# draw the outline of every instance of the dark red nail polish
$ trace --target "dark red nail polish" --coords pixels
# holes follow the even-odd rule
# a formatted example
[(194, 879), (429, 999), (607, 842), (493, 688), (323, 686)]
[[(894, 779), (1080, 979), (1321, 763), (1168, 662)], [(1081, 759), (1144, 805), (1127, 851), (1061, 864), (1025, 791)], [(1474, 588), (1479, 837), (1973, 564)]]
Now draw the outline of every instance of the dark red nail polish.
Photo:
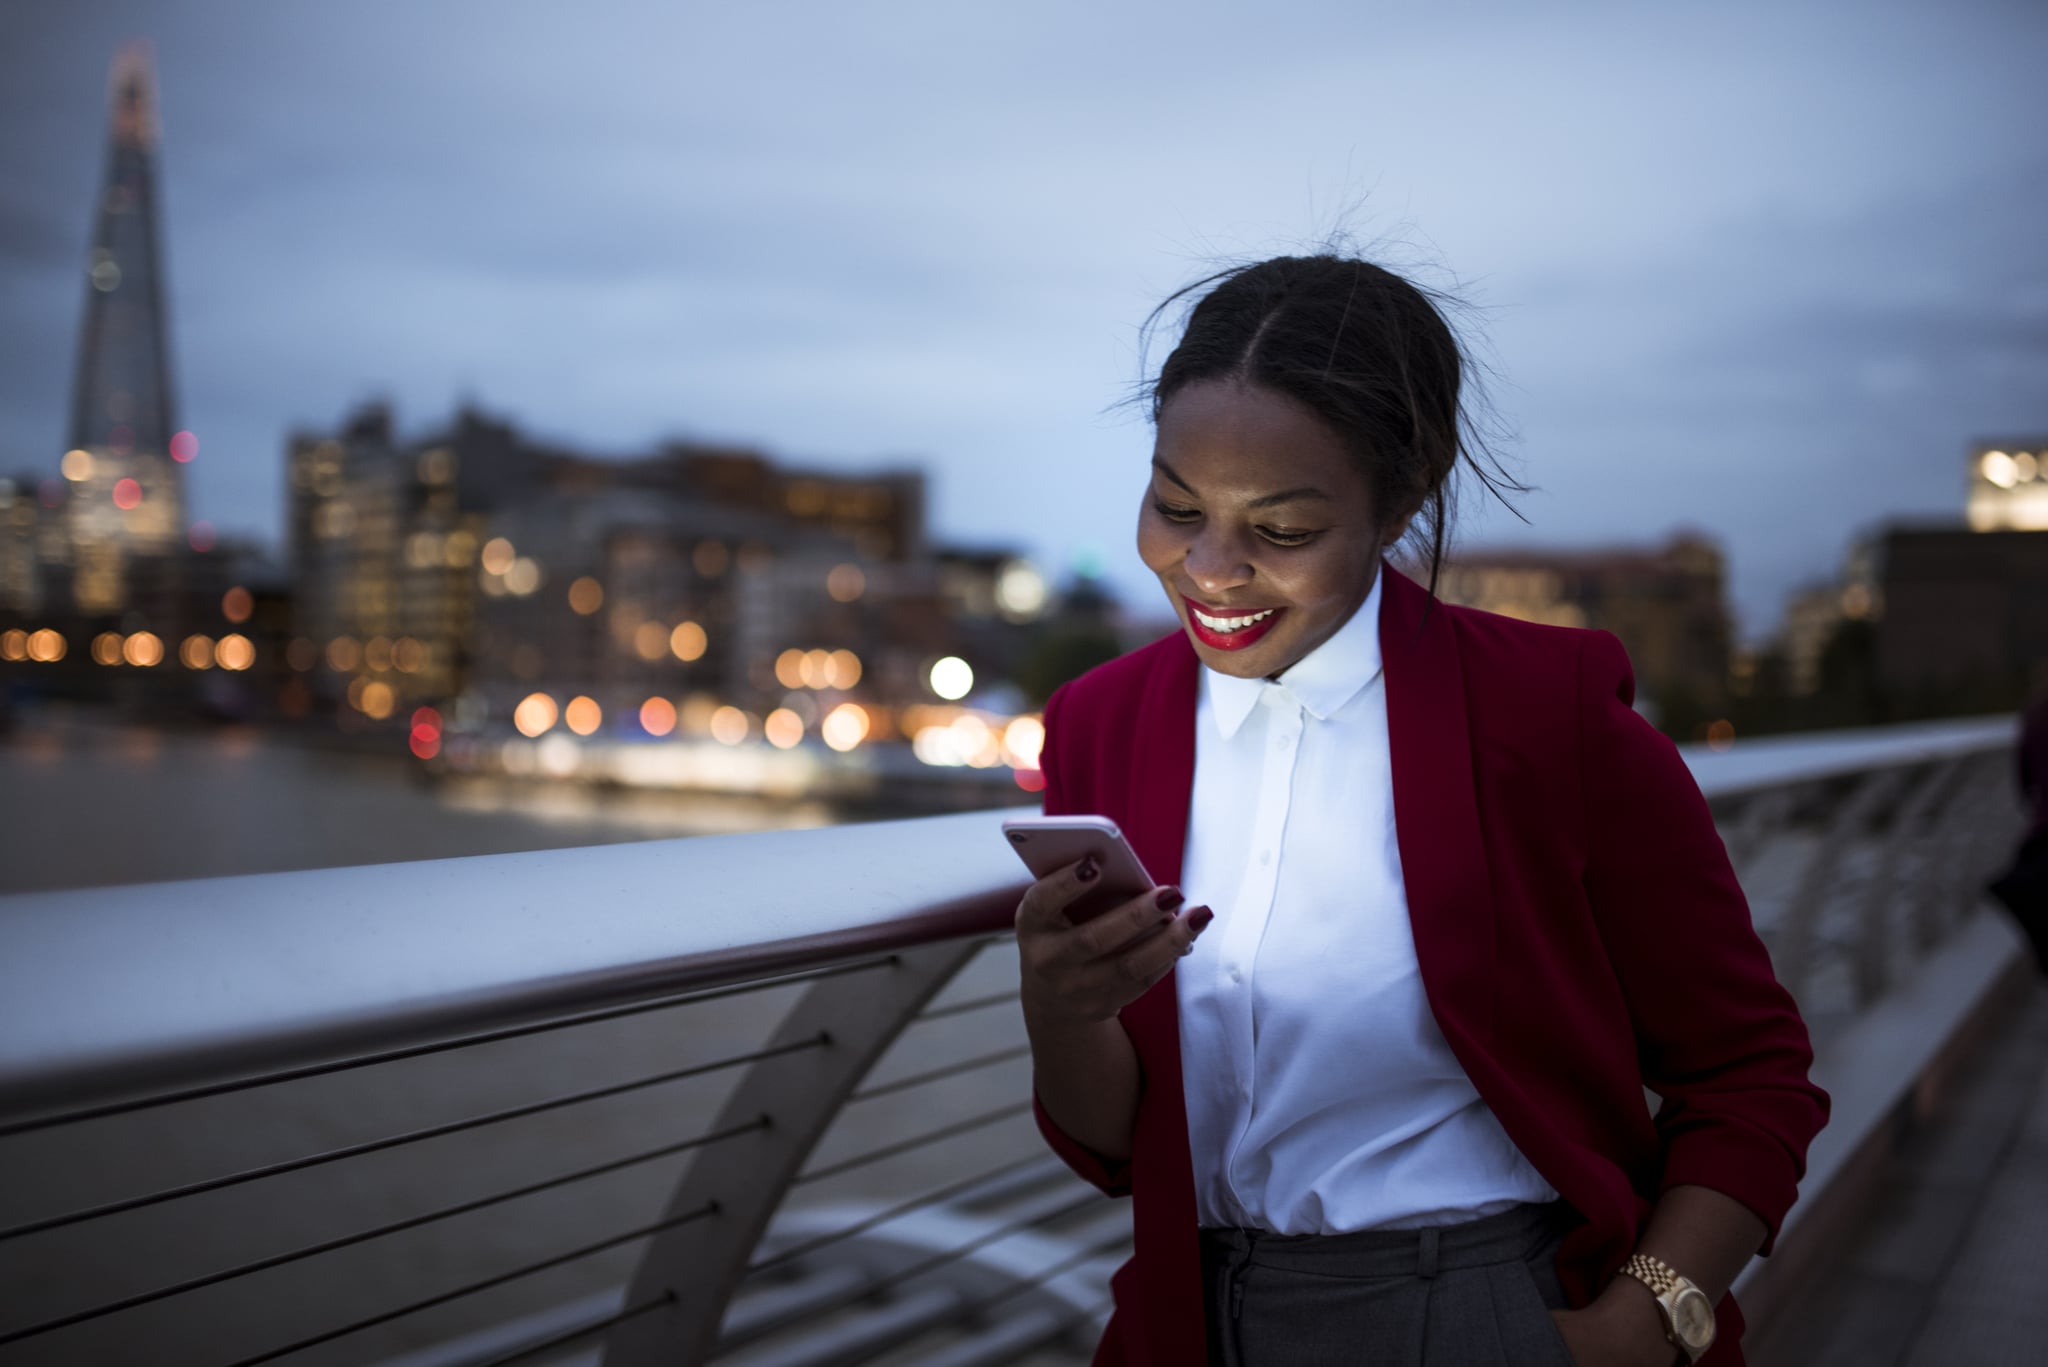
[(1084, 858), (1077, 871), (1077, 878), (1083, 882), (1093, 881), (1099, 875), (1099, 868), (1092, 855)]
[(1161, 911), (1171, 912), (1181, 906), (1185, 900), (1184, 895), (1178, 888), (1169, 887), (1160, 891), (1156, 897), (1156, 904)]
[(1198, 934), (1214, 919), (1214, 913), (1208, 906), (1203, 906), (1190, 913), (1189, 918), (1193, 931)]

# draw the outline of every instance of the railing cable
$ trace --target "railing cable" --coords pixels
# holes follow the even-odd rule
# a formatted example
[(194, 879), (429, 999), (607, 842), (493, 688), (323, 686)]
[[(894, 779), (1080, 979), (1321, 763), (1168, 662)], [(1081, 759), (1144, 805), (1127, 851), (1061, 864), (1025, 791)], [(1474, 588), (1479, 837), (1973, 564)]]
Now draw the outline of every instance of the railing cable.
[(731, 1058), (475, 1116), (174, 1187), (0, 1230), (0, 1241), (7, 1240), (230, 1187), (511, 1120), (812, 1049), (828, 1044), (828, 1036), (821, 1035)]
[(486, 1197), (478, 1198), (207, 1274), (0, 1335), (0, 1346), (309, 1258), (396, 1233), (481, 1210), (572, 1183), (766, 1129), (769, 1123), (766, 1116), (755, 1122), (699, 1136), (549, 1178)]
[(919, 1022), (934, 1020), (967, 1013), (1018, 1000), (1018, 992), (1009, 990), (925, 1010), (914, 1019)]
[(1039, 1154), (1030, 1154), (1023, 1157), (919, 1195), (855, 1221), (844, 1227), (778, 1251), (771, 1256), (749, 1264), (743, 1275), (749, 1277), (788, 1264), (926, 1206), (951, 1198), (982, 1184), (1042, 1161)]
[(63, 1125), (300, 1080), (548, 1032), (795, 985), (896, 964), (899, 956), (887, 954), (820, 969), (806, 970), (725, 987), (699, 990), (632, 1004), (594, 1010), (523, 1025), (465, 1035), (455, 1038), (275, 1071), (0, 1124), (0, 1139)]
[(1011, 1104), (898, 1143), (880, 1148), (844, 1161), (802, 1173), (791, 1180), (791, 1187), (819, 1181), (971, 1131), (1029, 1111), (1032, 1105), (1029, 1100)]
[(855, 1091), (846, 1098), (849, 1104), (892, 1094), (1030, 1055), (1030, 1046), (1026, 1044), (989, 1053), (960, 1062)]
[(228, 1367), (253, 1367), (370, 1328), (514, 1281), (718, 1213), (718, 1203), (708, 1202), (693, 1210), (573, 1249), (567, 1252), (499, 1274), (350, 1323), (232, 1363)]

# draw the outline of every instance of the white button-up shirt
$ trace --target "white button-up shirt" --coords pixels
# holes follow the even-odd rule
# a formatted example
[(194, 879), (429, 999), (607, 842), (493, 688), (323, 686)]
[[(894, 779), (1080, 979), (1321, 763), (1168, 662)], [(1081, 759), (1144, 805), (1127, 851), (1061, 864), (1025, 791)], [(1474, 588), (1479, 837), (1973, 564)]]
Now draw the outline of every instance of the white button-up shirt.
[(1557, 1195), (1512, 1143), (1451, 1052), (1429, 1008), (1419, 972), (1397, 845), (1379, 628), (1380, 581), (1365, 602), (1333, 636), (1273, 682), (1202, 671), (1194, 787), (1181, 884), (1191, 904), (1208, 903), (1217, 917), (1176, 971), (1186, 1107), (1200, 1223), (1306, 1235), (1455, 1223)]

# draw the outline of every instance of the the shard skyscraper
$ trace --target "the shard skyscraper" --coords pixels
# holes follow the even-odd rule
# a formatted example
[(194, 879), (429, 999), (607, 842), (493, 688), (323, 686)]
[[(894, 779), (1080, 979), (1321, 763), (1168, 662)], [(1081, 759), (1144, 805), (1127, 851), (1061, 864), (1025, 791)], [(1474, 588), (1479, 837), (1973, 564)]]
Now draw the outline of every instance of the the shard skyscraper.
[(176, 557), (186, 530), (181, 463), (191, 459), (197, 442), (177, 429), (166, 323), (155, 161), (158, 130), (150, 48), (138, 42), (119, 53), (112, 70), (109, 150), (86, 273), (85, 306), (63, 473), (68, 484), (67, 515), (74, 607), (84, 614), (116, 613), (153, 597), (149, 586)]

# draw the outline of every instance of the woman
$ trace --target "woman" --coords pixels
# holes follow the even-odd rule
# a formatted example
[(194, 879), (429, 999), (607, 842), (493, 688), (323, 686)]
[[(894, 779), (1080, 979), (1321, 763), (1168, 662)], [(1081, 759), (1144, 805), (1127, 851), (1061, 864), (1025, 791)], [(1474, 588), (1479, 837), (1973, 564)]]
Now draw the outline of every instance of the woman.
[(1403, 279), (1362, 261), (1323, 256), (1269, 260), (1210, 280), (1150, 393), (1158, 438), (1137, 537), (1184, 629), (1063, 687), (1046, 706), (1045, 811), (1112, 816), (1162, 887), (1076, 926), (1064, 912), (1097, 873), (1084, 862), (1033, 885), (1016, 915), (1039, 1125), (1069, 1166), (1109, 1193), (1135, 1195), (1135, 1257), (1112, 1279), (1117, 1307), (1096, 1363), (1302, 1367), (1342, 1363), (1739, 1364), (1740, 1316), (1724, 1292), (1792, 1205), (1806, 1147), (1827, 1116), (1802, 1020), (1775, 979), (1702, 798), (1672, 746), (1633, 713), (1627, 658), (1605, 633), (1542, 627), (1445, 605), (1382, 559), (1417, 520), (1441, 555), (1447, 483), (1462, 458), (1459, 346), (1428, 297)]

